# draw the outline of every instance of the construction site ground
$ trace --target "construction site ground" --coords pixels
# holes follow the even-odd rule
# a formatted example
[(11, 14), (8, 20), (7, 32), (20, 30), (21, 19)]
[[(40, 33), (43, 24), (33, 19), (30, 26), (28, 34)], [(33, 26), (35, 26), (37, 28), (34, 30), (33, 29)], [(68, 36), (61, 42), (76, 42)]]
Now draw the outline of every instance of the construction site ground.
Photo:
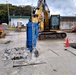
[[(9, 31), (5, 31), (7, 32), (7, 36), (4, 38), (0, 39), (0, 75), (76, 75), (76, 49), (71, 47), (72, 46), (66, 47), (65, 48), (66, 38), (64, 39), (57, 39), (45, 40), (39, 41), (38, 39), (37, 44), (37, 49), (39, 52), (39, 57), (35, 59), (37, 60), (34, 61), (41, 61), (45, 62), (44, 64), (40, 64), (30, 65), (18, 67), (13, 67), (13, 61), (9, 59), (5, 59), (5, 56), (4, 51), (7, 49), (17, 48), (24, 47), (25, 49), (26, 45), (26, 32), (19, 32)], [(76, 33), (67, 33), (67, 38), (68, 36), (69, 43), (76, 43)], [(25, 58), (24, 60), (26, 60)]]

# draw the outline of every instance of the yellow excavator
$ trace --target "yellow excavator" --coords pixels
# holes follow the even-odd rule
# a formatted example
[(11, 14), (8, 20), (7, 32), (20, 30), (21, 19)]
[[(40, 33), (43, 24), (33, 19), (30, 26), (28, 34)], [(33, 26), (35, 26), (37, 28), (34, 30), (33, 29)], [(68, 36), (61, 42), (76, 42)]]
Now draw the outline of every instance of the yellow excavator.
[(39, 23), (40, 28), (39, 31), (39, 40), (47, 39), (52, 38), (61, 38), (62, 39), (66, 37), (67, 36), (66, 33), (60, 30), (60, 15), (59, 14), (55, 15), (51, 15), (50, 17), (50, 11), (47, 4), (46, 5), (46, 0), (38, 0), (38, 3), (37, 7), (33, 9), (32, 17), (31, 18), (31, 22), (35, 23)]

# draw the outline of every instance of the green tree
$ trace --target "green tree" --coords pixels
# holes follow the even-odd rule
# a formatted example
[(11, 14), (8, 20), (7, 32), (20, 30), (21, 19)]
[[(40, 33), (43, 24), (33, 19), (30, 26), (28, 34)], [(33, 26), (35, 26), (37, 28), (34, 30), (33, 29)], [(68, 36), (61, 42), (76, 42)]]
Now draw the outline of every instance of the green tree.
[[(29, 5), (23, 6), (17, 6), (10, 4), (9, 5), (9, 15), (11, 16), (15, 15), (16, 16), (30, 16), (31, 14), (31, 9), (34, 9), (30, 7), (32, 6)], [(0, 4), (0, 21), (6, 23), (4, 22), (8, 23), (8, 8), (7, 10), (8, 4)]]
[(7, 16), (8, 18), (7, 13), (7, 11), (3, 10), (0, 10), (0, 20), (3, 24), (3, 22), (7, 23), (8, 21)]

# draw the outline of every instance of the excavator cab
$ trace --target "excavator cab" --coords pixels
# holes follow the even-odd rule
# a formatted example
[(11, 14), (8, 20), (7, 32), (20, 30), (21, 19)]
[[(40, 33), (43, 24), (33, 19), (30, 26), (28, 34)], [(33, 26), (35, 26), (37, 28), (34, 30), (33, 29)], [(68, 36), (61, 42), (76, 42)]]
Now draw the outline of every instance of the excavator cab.
[(50, 29), (53, 30), (59, 30), (60, 28), (60, 15), (51, 15), (50, 20)]

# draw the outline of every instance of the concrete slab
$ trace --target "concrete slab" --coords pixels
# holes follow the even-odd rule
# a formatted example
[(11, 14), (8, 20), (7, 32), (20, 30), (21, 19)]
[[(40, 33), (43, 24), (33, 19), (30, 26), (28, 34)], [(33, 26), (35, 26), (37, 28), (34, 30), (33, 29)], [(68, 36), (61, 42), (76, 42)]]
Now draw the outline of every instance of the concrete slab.
[[(0, 39), (0, 41), (9, 40), (14, 41), (9, 43), (9, 44), (0, 43), (0, 75), (75, 75), (76, 73), (76, 56), (73, 54), (67, 51), (64, 50), (66, 49), (76, 54), (76, 49), (74, 49), (71, 47), (63, 47), (65, 46), (64, 42), (65, 44), (66, 39), (62, 40), (63, 39), (59, 40), (48, 40), (38, 41), (37, 44), (37, 48), (39, 52), (40, 55), (39, 56), (36, 60), (37, 61), (41, 61), (46, 62), (46, 64), (42, 64), (29, 66), (18, 67), (14, 68), (12, 67), (13, 65), (13, 61), (11, 60), (4, 60), (4, 54), (3, 54), (5, 49), (8, 49), (20, 47), (26, 47), (26, 33), (24, 32), (15, 32), (15, 33), (10, 31), (9, 34), (13, 34), (9, 36), (6, 36), (6, 38)], [(67, 33), (69, 40), (69, 42), (74, 43), (76, 42), (71, 40), (76, 40), (76, 33)]]

